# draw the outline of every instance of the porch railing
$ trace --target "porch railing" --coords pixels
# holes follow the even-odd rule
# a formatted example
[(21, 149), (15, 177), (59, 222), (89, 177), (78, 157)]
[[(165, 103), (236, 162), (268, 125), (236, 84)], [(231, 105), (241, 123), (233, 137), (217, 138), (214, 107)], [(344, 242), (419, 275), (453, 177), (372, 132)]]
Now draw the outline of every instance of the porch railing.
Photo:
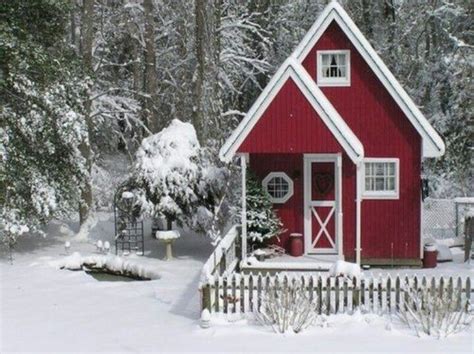
[(226, 273), (231, 273), (236, 269), (240, 260), (238, 250), (240, 246), (239, 242), (240, 238), (240, 228), (237, 226), (233, 226), (219, 243), (204, 265), (202, 272), (202, 276), (205, 278), (222, 275)]
[(289, 275), (280, 275), (230, 274), (222, 276), (217, 276), (202, 285), (202, 309), (207, 308), (210, 312), (235, 313), (245, 313), (252, 312), (261, 306), (262, 300), (267, 292), (275, 288), (280, 289), (284, 286), (288, 286), (298, 281), (310, 299), (314, 299), (317, 303), (317, 310), (320, 314), (351, 313), (359, 309), (374, 312), (389, 313), (398, 309), (407, 295), (407, 287), (414, 289), (425, 289), (433, 293), (441, 295), (445, 293), (460, 304), (466, 299), (472, 300), (474, 296), (470, 277), (465, 278), (412, 276), (400, 277), (389, 277), (353, 279), (331, 277), (324, 275), (295, 276)]

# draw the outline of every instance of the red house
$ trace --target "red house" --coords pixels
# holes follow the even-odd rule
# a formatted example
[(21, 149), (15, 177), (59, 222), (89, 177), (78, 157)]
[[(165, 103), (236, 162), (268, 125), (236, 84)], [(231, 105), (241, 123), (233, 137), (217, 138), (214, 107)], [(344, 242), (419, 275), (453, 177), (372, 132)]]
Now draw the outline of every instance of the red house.
[[(364, 264), (394, 264), (417, 265), (422, 257), (421, 230), (421, 201), (420, 180), (422, 159), (442, 156), (445, 148), (442, 140), (386, 66), (342, 7), (335, 0), (329, 4), (293, 53), (281, 66), (240, 124), (221, 149), (221, 159), (229, 161), (236, 155), (240, 156), (244, 182), (247, 165), (259, 178), (272, 199), (287, 232), (280, 237), (280, 245), (288, 250), (290, 233), (301, 233), (304, 238), (305, 259), (343, 259)], [(243, 212), (242, 229), (242, 249), (246, 250), (246, 220)], [(243, 208), (245, 211), (245, 183), (243, 183)]]

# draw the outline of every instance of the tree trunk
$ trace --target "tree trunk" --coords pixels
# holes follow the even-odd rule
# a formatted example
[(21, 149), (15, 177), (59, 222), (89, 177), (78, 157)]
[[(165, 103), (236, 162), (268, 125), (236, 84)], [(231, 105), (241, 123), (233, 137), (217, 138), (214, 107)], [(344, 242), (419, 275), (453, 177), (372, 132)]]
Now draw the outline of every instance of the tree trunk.
[(196, 67), (193, 80), (194, 82), (194, 97), (192, 122), (196, 130), (199, 141), (202, 142), (205, 135), (203, 131), (203, 89), (205, 69), (205, 22), (206, 0), (195, 0), (195, 47)]
[[(91, 177), (92, 163), (93, 156), (90, 141), (92, 128), (91, 115), (91, 102), (88, 98), (85, 103), (85, 116), (87, 128), (87, 137), (79, 146), (82, 155), (86, 161), (86, 171), (87, 175), (83, 186), (81, 186), (81, 197), (79, 209), (80, 223), (82, 226), (89, 216), (93, 201)], [(94, 31), (93, 25), (94, 5), (94, 0), (83, 0), (82, 18), (81, 41), (82, 55), (84, 66), (89, 73), (92, 73), (93, 69), (93, 63), (92, 54)]]
[(144, 117), (145, 123), (150, 131), (154, 133), (158, 132), (162, 127), (158, 119), (154, 106), (154, 102), (156, 99), (156, 91), (157, 87), (156, 78), (156, 61), (155, 44), (154, 40), (155, 38), (154, 9), (152, 0), (144, 0), (143, 5), (145, 21), (145, 31), (144, 35), (145, 43), (145, 50), (144, 57), (145, 61), (144, 80), (144, 90), (147, 96), (144, 100)]

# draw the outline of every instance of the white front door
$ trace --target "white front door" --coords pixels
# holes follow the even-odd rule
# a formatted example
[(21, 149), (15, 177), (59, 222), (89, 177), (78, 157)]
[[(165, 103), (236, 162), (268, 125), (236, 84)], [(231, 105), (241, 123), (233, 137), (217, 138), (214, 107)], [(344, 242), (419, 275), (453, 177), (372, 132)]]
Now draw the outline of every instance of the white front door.
[(304, 194), (305, 226), (305, 250), (307, 254), (338, 254), (342, 257), (342, 223), (341, 192), (341, 154), (313, 154), (304, 156)]

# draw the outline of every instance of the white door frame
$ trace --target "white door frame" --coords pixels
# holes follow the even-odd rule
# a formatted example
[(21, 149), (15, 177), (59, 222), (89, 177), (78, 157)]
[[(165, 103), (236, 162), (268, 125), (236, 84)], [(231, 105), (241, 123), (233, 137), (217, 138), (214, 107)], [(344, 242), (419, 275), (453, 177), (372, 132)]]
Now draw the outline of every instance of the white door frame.
[[(305, 249), (305, 254), (337, 254), (341, 260), (343, 258), (343, 234), (342, 219), (343, 215), (342, 210), (342, 156), (339, 152), (335, 154), (304, 154), (304, 227)], [(312, 183), (312, 162), (333, 162), (335, 167), (334, 175), (335, 201), (335, 249), (327, 249), (315, 250), (312, 246), (312, 218), (313, 218), (311, 206), (315, 204), (311, 199)], [(320, 204), (324, 201), (320, 201), (318, 203)]]

